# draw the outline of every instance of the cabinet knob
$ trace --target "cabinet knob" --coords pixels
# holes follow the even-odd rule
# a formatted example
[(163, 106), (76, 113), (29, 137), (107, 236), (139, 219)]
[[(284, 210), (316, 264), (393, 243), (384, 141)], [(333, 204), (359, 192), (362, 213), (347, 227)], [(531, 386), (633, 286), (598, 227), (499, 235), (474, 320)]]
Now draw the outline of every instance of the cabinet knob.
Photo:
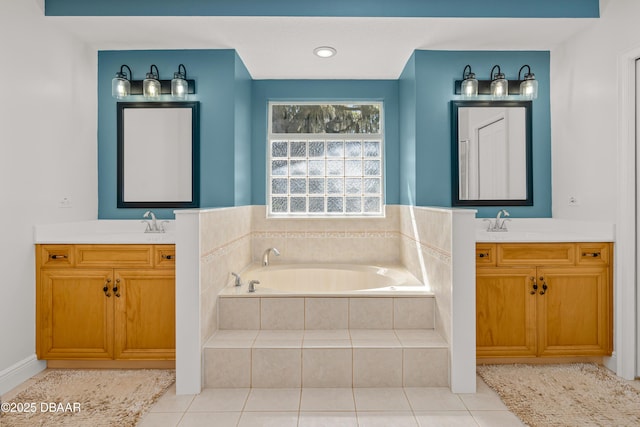
[(479, 258), (489, 257), (489, 253), (480, 253), (478, 254)]

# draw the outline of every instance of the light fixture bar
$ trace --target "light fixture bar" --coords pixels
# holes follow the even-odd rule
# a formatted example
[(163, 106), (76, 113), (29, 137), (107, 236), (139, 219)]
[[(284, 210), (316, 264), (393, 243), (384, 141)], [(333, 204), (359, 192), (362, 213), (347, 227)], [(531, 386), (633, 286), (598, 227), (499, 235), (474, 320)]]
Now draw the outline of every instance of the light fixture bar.
[[(490, 88), (491, 84), (491, 80), (478, 80), (478, 95), (491, 95), (491, 91)], [(519, 92), (520, 83), (524, 80), (509, 80), (508, 95), (520, 95), (520, 90)], [(454, 93), (458, 95), (462, 94), (461, 86), (463, 80), (456, 80), (454, 87)], [(132, 84), (133, 87), (133, 81)]]
[[(130, 95), (143, 95), (143, 80), (130, 80), (131, 88)], [(161, 87), (160, 94), (162, 95), (171, 94), (171, 80), (159, 80)], [(188, 88), (188, 94), (195, 94), (195, 80), (191, 80), (187, 80)]]

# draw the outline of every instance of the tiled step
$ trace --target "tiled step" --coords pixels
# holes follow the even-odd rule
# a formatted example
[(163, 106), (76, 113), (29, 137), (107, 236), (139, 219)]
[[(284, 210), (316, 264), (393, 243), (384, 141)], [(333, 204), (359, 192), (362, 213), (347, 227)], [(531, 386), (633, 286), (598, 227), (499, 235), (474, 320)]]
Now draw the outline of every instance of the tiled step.
[(382, 330), (360, 329), (334, 329), (330, 330), (220, 330), (207, 342), (204, 349), (205, 388), (238, 388), (345, 387), (449, 387), (448, 345), (434, 329), (388, 329)]
[(356, 296), (298, 297), (279, 297), (272, 295), (250, 295), (221, 295), (218, 300), (218, 329), (281, 329), (285, 330), (310, 329), (424, 329), (433, 329), (435, 322), (435, 297), (431, 295), (393, 297), (377, 296), (360, 297)]

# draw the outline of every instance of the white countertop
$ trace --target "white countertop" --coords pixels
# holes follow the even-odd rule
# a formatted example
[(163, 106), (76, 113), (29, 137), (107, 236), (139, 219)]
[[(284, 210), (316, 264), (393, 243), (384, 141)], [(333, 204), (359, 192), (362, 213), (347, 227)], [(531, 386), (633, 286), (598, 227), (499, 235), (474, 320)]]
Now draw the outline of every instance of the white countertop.
[[(76, 222), (39, 225), (34, 226), (34, 243), (39, 244), (165, 244), (175, 244), (175, 221), (171, 220), (164, 224), (166, 233), (144, 233), (146, 226), (142, 220), (93, 220)], [(163, 220), (158, 219), (158, 226)]]
[(615, 227), (613, 223), (581, 221), (547, 218), (515, 218), (505, 223), (508, 231), (504, 232), (487, 232), (488, 222), (481, 219), (476, 219), (476, 242), (613, 242), (615, 238)]

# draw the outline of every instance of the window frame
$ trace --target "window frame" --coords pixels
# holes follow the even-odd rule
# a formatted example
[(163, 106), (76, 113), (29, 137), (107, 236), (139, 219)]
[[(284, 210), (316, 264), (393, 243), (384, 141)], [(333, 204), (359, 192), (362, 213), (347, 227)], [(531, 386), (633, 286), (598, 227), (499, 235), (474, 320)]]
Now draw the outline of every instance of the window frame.
[[(305, 218), (316, 219), (339, 218), (385, 218), (385, 142), (384, 105), (383, 101), (344, 100), (340, 101), (302, 101), (292, 100), (290, 101), (268, 101), (268, 113), (266, 153), (266, 189), (266, 214), (268, 218), (296, 218), (301, 219)], [(351, 214), (343, 211), (334, 213), (325, 211), (320, 213), (302, 212), (273, 213), (272, 208), (272, 165), (272, 141), (291, 141), (295, 139), (305, 141), (322, 140), (326, 142), (335, 141), (342, 141), (346, 142), (350, 139), (364, 142), (369, 141), (375, 141), (380, 143), (380, 207), (379, 211), (371, 213), (362, 212)], [(377, 105), (380, 112), (379, 133), (374, 134), (360, 133), (323, 133), (272, 133), (273, 105)], [(290, 188), (286, 194), (287, 199), (291, 198)], [(304, 177), (308, 180), (310, 176), (308, 172)], [(349, 159), (345, 154), (341, 159)], [(328, 197), (326, 189), (323, 197)], [(349, 197), (343, 192), (341, 197)], [(342, 178), (348, 178), (343, 173)], [(304, 196), (309, 197), (308, 191)], [(325, 174), (325, 178), (330, 176)]]

